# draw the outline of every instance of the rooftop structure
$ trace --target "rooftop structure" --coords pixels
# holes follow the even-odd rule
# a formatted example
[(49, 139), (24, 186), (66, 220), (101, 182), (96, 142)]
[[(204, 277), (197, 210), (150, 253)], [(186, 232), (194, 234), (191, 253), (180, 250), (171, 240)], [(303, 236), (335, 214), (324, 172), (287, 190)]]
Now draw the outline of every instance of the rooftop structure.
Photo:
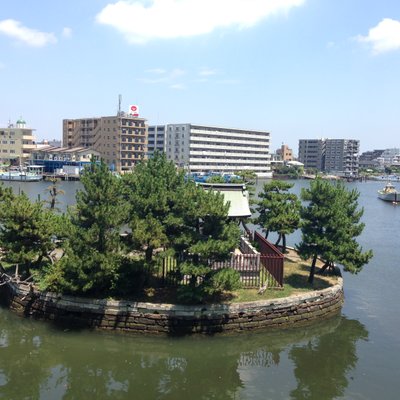
[(246, 218), (251, 216), (251, 213), (249, 205), (249, 194), (246, 188), (246, 184), (214, 183), (197, 183), (197, 185), (201, 186), (203, 189), (216, 191), (223, 194), (225, 203), (229, 203), (230, 207), (229, 209), (228, 216), (232, 218)]

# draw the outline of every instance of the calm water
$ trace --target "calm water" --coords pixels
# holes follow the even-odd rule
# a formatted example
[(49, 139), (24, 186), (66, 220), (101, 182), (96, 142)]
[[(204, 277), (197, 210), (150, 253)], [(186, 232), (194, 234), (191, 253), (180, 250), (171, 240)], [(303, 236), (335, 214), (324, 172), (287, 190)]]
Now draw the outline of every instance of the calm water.
[[(377, 200), (376, 191), (384, 185), (378, 182), (348, 184), (361, 192), (360, 203), (365, 209), (364, 220), (366, 227), (360, 241), (365, 248), (373, 248), (374, 259), (356, 277), (345, 273), (345, 303), (341, 315), (305, 328), (229, 336), (169, 338), (116, 335), (83, 331), (60, 331), (44, 323), (21, 319), (0, 307), (0, 399), (241, 399), (397, 399), (400, 386), (400, 314), (397, 303), (400, 278), (400, 244), (399, 237), (400, 207)], [(39, 193), (43, 200), (46, 183), (14, 184), (14, 190), (23, 190), (36, 199)], [(62, 185), (66, 193), (59, 198), (65, 203), (73, 204), (76, 189), (81, 185), (76, 182), (67, 182)], [(297, 192), (308, 182), (298, 181), (293, 191)], [(298, 234), (293, 234), (288, 241), (292, 244), (299, 240)]]

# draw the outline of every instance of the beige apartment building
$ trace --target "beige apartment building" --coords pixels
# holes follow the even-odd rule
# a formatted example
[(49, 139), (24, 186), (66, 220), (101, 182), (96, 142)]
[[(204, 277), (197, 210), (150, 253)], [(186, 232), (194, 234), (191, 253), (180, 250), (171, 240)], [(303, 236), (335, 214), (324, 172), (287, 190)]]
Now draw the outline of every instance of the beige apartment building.
[(102, 160), (110, 166), (110, 168), (120, 173), (130, 172), (136, 163), (146, 158), (147, 150), (148, 127), (145, 119), (122, 112), (115, 116), (74, 119), (63, 119), (63, 147), (81, 147), (90, 148), (100, 153)]
[(7, 128), (0, 128), (0, 161), (5, 164), (23, 165), (30, 160), (32, 150), (35, 148), (33, 129), (27, 128), (26, 123), (21, 117), (16, 123), (15, 125), (10, 123)]

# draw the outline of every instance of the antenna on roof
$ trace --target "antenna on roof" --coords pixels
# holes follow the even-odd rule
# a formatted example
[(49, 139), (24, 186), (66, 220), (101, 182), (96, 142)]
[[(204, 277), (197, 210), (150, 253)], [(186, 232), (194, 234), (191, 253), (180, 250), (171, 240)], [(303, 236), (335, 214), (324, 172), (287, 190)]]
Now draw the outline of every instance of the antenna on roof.
[(119, 94), (118, 101), (118, 114), (116, 115), (120, 116), (121, 114), (121, 108), (122, 96), (123, 95)]

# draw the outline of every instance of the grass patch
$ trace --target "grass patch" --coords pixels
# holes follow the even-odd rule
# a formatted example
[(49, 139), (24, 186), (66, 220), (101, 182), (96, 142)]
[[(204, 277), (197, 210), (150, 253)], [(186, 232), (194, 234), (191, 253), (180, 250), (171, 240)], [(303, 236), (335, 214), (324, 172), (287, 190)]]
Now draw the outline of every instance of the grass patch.
[[(316, 274), (314, 277), (314, 282), (312, 285), (308, 283), (308, 279), (309, 275), (311, 262), (308, 264), (302, 261), (290, 259), (286, 258), (284, 265), (284, 285), (283, 289), (279, 288), (275, 289), (274, 288), (268, 289), (262, 294), (258, 294), (258, 289), (241, 289), (233, 293), (233, 297), (230, 301), (234, 303), (239, 302), (247, 302), (251, 301), (264, 300), (287, 297), (293, 295), (300, 294), (315, 290), (319, 290), (327, 288), (337, 283), (337, 276), (331, 275), (320, 275)], [(320, 269), (317, 265), (316, 273)]]

